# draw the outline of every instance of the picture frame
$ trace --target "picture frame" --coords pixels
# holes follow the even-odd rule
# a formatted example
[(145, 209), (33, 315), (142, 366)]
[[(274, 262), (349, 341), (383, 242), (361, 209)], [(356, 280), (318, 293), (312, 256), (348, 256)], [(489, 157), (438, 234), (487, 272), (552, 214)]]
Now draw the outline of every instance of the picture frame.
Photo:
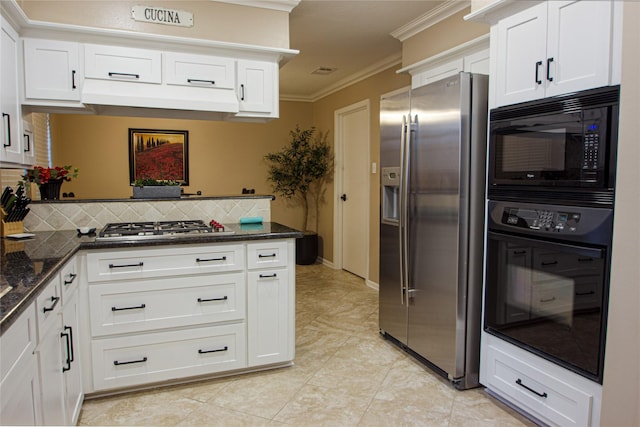
[(188, 130), (166, 130), (129, 128), (129, 163), (130, 185), (134, 186), (137, 179), (150, 179), (160, 181), (172, 180), (179, 182), (183, 186), (189, 185), (188, 150)]

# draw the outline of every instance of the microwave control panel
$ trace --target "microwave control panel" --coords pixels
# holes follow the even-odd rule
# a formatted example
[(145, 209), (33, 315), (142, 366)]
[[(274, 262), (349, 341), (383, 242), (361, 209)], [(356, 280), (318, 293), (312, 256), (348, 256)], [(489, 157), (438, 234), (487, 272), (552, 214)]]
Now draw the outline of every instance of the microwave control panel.
[(505, 207), (502, 216), (502, 222), (503, 224), (535, 230), (553, 231), (561, 233), (574, 233), (578, 230), (581, 214), (577, 212), (561, 211), (538, 209), (528, 209), (513, 207)]

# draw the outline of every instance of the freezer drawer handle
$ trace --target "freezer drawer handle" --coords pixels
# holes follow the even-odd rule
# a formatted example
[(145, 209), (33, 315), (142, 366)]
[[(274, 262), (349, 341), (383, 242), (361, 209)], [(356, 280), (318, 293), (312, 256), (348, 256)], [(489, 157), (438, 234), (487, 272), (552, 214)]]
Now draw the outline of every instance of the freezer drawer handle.
[(213, 298), (207, 299), (199, 298), (198, 297), (197, 302), (201, 303), (203, 302), (220, 301), (224, 301), (228, 300), (228, 297), (226, 296), (219, 298)]
[(117, 360), (113, 362), (115, 366), (131, 364), (140, 363), (146, 362), (148, 359), (146, 356), (142, 358), (143, 359), (129, 361), (125, 362), (121, 362), (117, 361)]
[(116, 268), (122, 268), (135, 267), (139, 267), (143, 266), (143, 262), (142, 261), (136, 264), (125, 264), (121, 265), (109, 264), (109, 268), (111, 269)]
[(542, 393), (540, 393), (533, 389), (529, 387), (522, 383), (522, 381), (519, 377), (516, 381), (516, 384), (535, 394), (540, 397), (547, 398), (548, 396), (546, 392)]
[(52, 296), (50, 300), (54, 303), (50, 306), (52, 307), (44, 307), (43, 309), (43, 313), (50, 312), (48, 311), (53, 311), (60, 299), (60, 297)]
[(199, 354), (203, 354), (219, 352), (227, 351), (228, 349), (228, 347), (226, 346), (224, 347), (219, 349), (209, 350), (205, 350), (199, 349), (198, 352)]
[(121, 311), (128, 310), (143, 309), (147, 306), (144, 303), (138, 306), (126, 307), (119, 308), (114, 306), (112, 306), (112, 311)]
[(203, 262), (222, 261), (226, 261), (227, 257), (225, 256), (221, 256), (223, 257), (216, 258), (212, 258), (206, 259), (196, 258), (196, 262)]

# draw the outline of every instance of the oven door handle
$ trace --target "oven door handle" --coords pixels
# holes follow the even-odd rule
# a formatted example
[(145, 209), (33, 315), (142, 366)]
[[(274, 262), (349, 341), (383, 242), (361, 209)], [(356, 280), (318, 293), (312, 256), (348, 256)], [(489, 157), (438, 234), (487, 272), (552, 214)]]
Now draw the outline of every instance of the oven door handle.
[(492, 239), (502, 241), (506, 241), (521, 246), (529, 246), (542, 247), (546, 249), (567, 251), (577, 254), (586, 258), (595, 259), (604, 259), (606, 254), (606, 249), (589, 247), (569, 242), (563, 243), (546, 239), (528, 238), (501, 232), (488, 231), (488, 239)]

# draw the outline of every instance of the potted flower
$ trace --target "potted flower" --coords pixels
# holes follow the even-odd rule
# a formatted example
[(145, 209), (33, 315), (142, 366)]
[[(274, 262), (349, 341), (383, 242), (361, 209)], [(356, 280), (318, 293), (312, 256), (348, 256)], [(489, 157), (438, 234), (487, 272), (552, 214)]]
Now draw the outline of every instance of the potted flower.
[[(324, 183), (330, 176), (333, 169), (333, 157), (331, 148), (327, 142), (328, 132), (316, 134), (315, 126), (308, 129), (301, 129), (297, 126), (291, 131), (289, 144), (283, 147), (280, 151), (268, 154), (264, 157), (270, 164), (268, 171), (268, 180), (271, 181), (274, 192), (287, 199), (294, 199), (302, 205), (302, 229), (305, 233), (304, 237), (296, 241), (296, 263), (301, 264), (312, 264), (318, 257), (318, 227), (319, 209), (324, 191)], [(309, 208), (311, 200), (315, 209), (315, 220), (313, 229), (310, 229), (310, 213)]]
[(66, 164), (66, 166), (57, 166), (52, 168), (48, 167), (36, 166), (32, 169), (25, 170), (25, 175), (22, 176), (23, 182), (28, 183), (34, 183), (38, 185), (42, 200), (59, 200), (61, 187), (64, 181), (70, 181), (78, 176), (79, 169)]
[(181, 192), (180, 182), (173, 180), (159, 180), (148, 178), (140, 178), (135, 181), (133, 189), (133, 198), (140, 199), (172, 198), (180, 198)]

